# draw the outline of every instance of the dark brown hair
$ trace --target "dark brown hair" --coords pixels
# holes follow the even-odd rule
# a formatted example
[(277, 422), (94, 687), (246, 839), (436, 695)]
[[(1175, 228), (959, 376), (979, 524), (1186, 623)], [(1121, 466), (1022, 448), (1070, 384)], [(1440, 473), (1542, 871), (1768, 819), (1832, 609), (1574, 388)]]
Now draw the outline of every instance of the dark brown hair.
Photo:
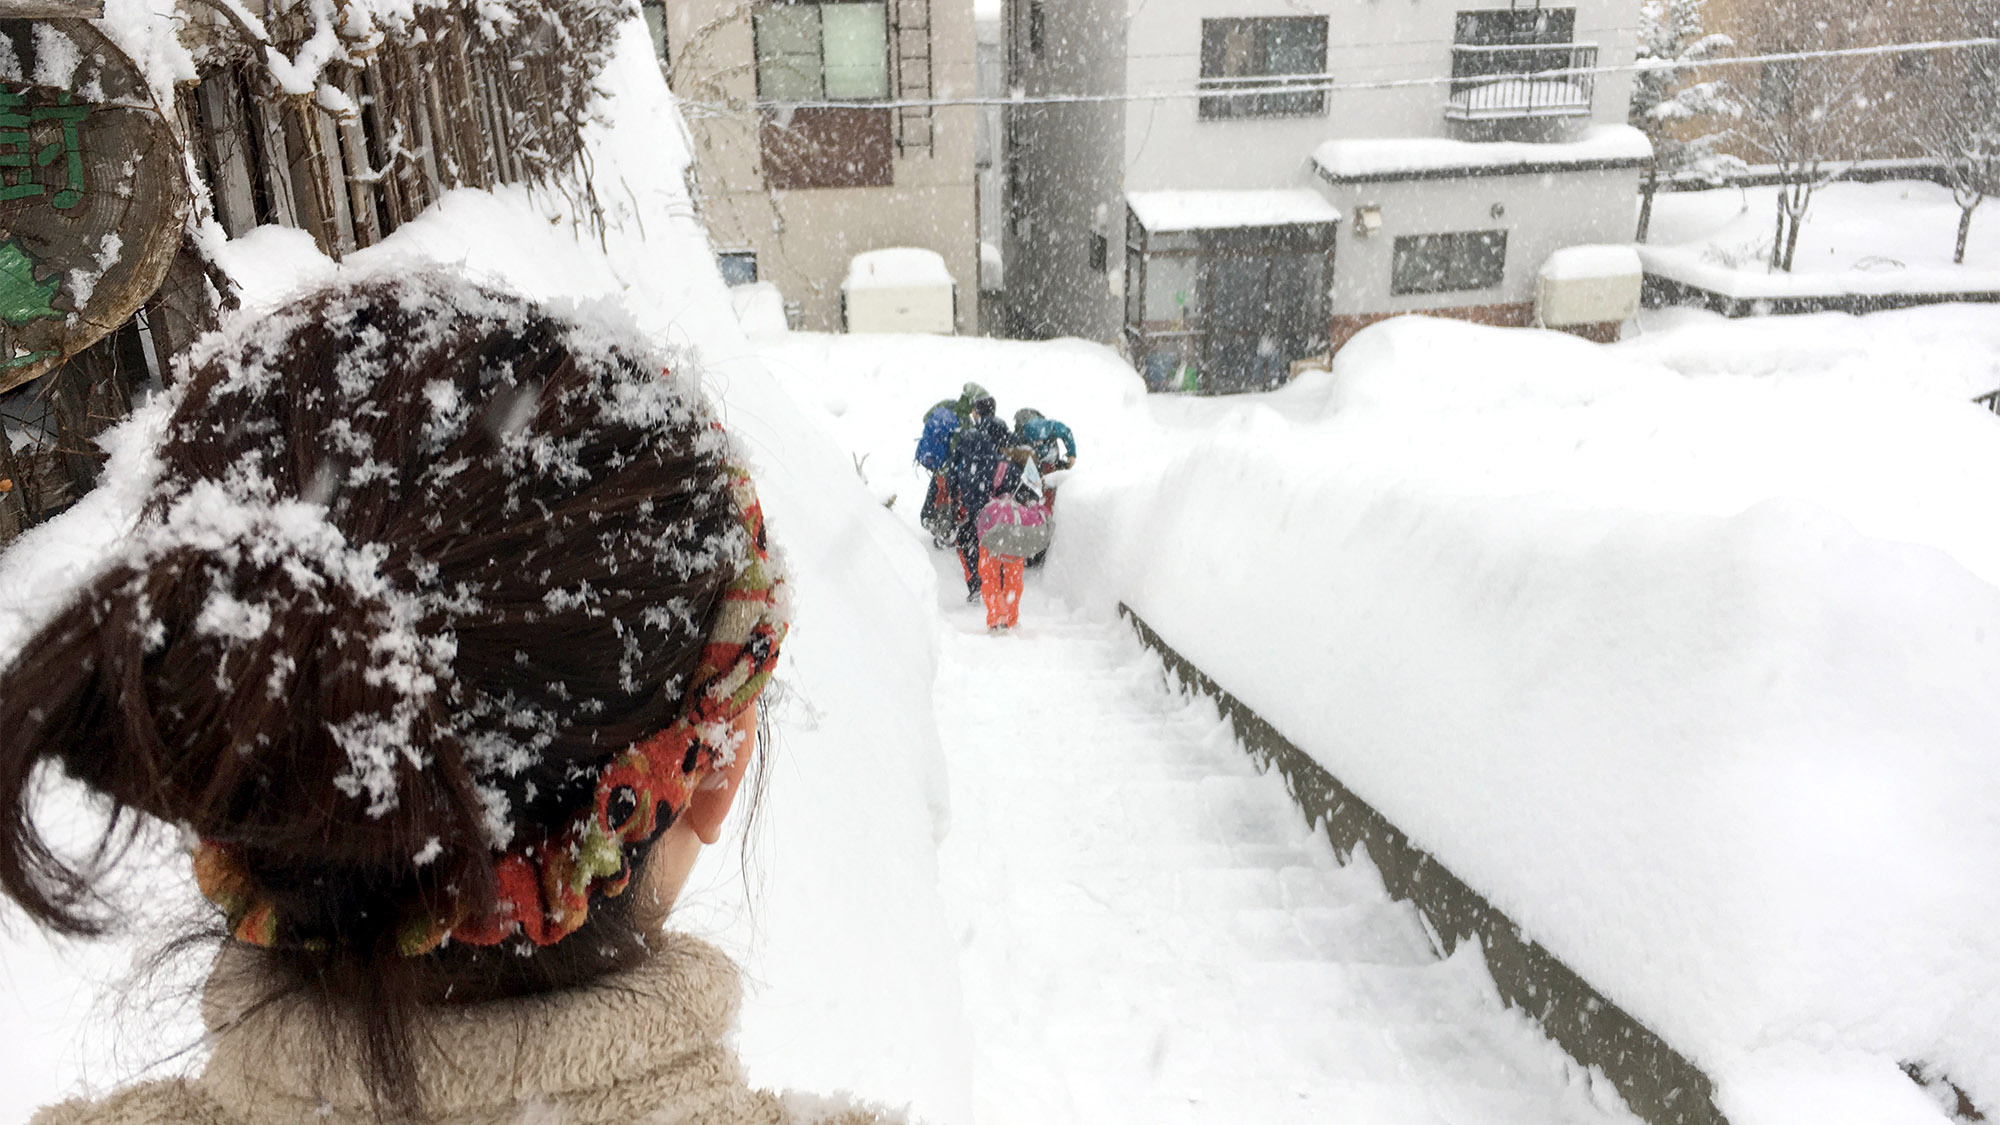
[[(685, 373), (664, 378), (641, 338), (437, 274), (341, 285), (232, 325), (197, 347), (177, 387), (140, 526), (120, 555), (38, 630), (0, 676), (0, 887), (45, 926), (76, 935), (105, 930), (108, 905), (96, 891), (121, 821), (138, 812), (231, 848), (280, 919), (271, 961), (278, 994), (304, 994), (361, 1059), (379, 1110), (417, 1116), (416, 1054), (422, 1005), (565, 987), (632, 962), (644, 949), (624, 898), (598, 901), (586, 928), (553, 946), (451, 947), (414, 959), (397, 953), (397, 931), (413, 907), (441, 916), (448, 902), (492, 908), (492, 854), (524, 835), (553, 832), (586, 801), (598, 764), (676, 717), (714, 615), (745, 550), (726, 489), (727, 445)], [(88, 861), (59, 854), (37, 831), (32, 805), (36, 772), (55, 767), (109, 801), (112, 826)]]

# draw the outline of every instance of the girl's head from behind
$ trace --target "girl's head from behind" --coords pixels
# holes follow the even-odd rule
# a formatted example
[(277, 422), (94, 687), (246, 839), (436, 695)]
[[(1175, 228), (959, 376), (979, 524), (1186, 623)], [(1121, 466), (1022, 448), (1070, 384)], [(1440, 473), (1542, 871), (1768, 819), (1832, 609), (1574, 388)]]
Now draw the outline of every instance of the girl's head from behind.
[(58, 768), (124, 811), (155, 817), (197, 839), (196, 871), (235, 940), (267, 950), (274, 982), (319, 999), (330, 1034), (351, 1039), (383, 1104), (413, 1108), (414, 1026), (423, 1002), (535, 991), (578, 983), (642, 956), (644, 936), (618, 892), (705, 775), (736, 757), (741, 719), (769, 675), (783, 631), (780, 584), (766, 565), (758, 506), (698, 391), (684, 375), (665, 375), (642, 338), (434, 274), (329, 288), (204, 341), (176, 389), (143, 515), (129, 544), (29, 641), (0, 676), (0, 887), (45, 925), (81, 934), (104, 927), (95, 869), (60, 855), (37, 832), (30, 803), (39, 766)]

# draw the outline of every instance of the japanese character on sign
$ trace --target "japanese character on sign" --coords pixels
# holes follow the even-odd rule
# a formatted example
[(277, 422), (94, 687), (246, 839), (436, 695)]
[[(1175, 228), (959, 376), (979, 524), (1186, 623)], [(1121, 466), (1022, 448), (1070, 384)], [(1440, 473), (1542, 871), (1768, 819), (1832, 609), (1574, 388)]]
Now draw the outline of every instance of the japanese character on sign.
[[(56, 104), (29, 106), (26, 93), (0, 87), (0, 202), (49, 195), (50, 204), (61, 211), (74, 208), (82, 201), (84, 186), (84, 162), (80, 139), (80, 125), (92, 110), (88, 103), (77, 103), (69, 92), (60, 93)], [(60, 159), (63, 186), (51, 194), (36, 172)], [(45, 138), (38, 148), (35, 142), (38, 132)]]

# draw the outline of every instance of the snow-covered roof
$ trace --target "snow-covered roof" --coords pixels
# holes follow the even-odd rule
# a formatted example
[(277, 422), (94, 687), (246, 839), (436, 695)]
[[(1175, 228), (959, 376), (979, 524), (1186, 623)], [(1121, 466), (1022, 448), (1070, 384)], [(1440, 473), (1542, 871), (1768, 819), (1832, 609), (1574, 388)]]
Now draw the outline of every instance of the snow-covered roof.
[(852, 257), (843, 288), (850, 290), (874, 288), (907, 288), (955, 284), (942, 256), (934, 251), (919, 248), (899, 247), (865, 252)]
[(1149, 231), (1179, 231), (1337, 222), (1342, 215), (1329, 201), (1310, 189), (1266, 190), (1147, 191), (1127, 193), (1127, 203), (1141, 224)]
[(1550, 254), (1540, 271), (1540, 276), (1552, 280), (1574, 280), (1638, 276), (1644, 272), (1638, 252), (1630, 245), (1578, 245), (1558, 249)]
[(1635, 166), (1652, 158), (1651, 141), (1636, 127), (1621, 124), (1592, 126), (1576, 141), (1544, 143), (1516, 142), (1477, 142), (1431, 137), (1344, 139), (1325, 142), (1314, 151), (1314, 160), (1322, 176), (1335, 182), (1478, 175), (1517, 174), (1530, 171)]

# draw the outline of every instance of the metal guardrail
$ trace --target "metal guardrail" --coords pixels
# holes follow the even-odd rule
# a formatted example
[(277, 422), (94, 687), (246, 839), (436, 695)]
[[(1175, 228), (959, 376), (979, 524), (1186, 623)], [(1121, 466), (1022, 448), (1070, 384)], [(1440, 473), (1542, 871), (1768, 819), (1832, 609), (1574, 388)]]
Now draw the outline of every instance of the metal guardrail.
[(1591, 112), (1596, 75), (1589, 70), (1597, 65), (1598, 47), (1595, 43), (1500, 45), (1454, 44), (1453, 49), (1453, 79), (1444, 113), (1448, 120), (1478, 121), (1544, 117), (1586, 116)]

